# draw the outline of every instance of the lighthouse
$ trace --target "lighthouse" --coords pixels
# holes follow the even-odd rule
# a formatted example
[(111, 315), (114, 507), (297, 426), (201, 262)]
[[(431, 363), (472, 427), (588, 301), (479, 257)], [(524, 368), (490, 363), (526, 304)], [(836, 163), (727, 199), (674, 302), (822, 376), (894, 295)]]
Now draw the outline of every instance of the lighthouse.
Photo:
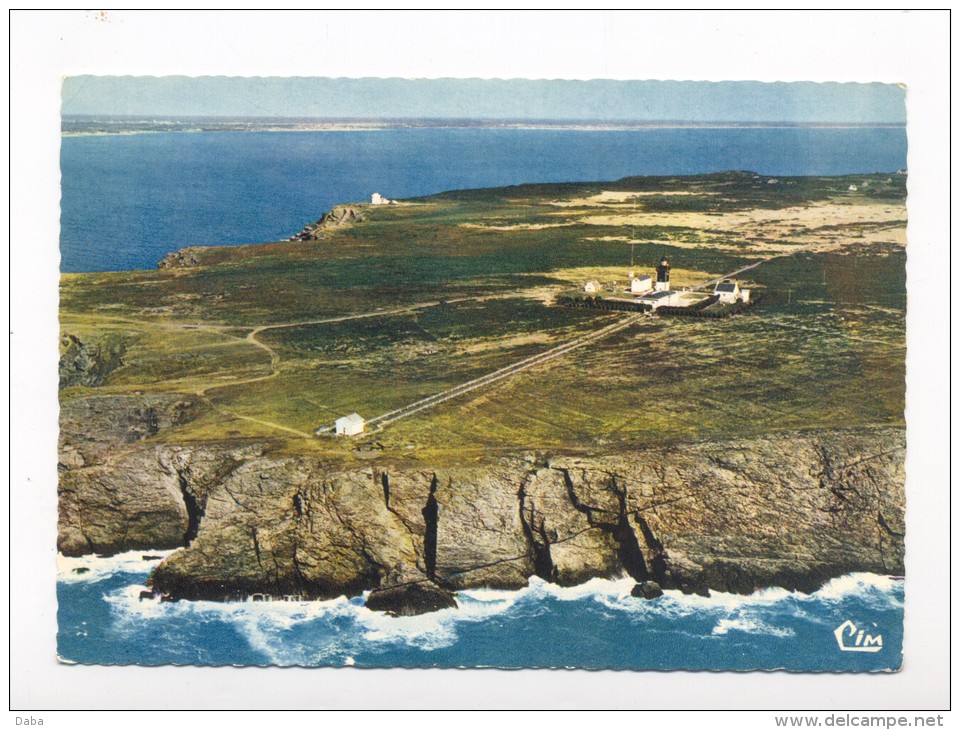
[(670, 265), (665, 257), (656, 268), (656, 274), (655, 291), (668, 291), (670, 288), (669, 279)]

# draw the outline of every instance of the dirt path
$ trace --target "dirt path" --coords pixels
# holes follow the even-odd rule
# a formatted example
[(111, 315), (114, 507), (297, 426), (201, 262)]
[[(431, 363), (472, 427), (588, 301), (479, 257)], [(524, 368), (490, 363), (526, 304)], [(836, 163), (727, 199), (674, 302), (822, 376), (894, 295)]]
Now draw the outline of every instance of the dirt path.
[(200, 396), (202, 400), (219, 413), (238, 419), (248, 421), (293, 434), (300, 437), (308, 438), (312, 438), (312, 434), (276, 423), (237, 413), (214, 403), (207, 397), (201, 393)]
[(511, 376), (564, 355), (578, 348), (601, 339), (635, 324), (644, 316), (641, 312), (621, 318), (617, 321), (598, 330), (579, 337), (538, 354), (524, 359), (480, 377), (466, 382), (452, 388), (414, 402), (403, 407), (380, 415), (368, 420), (366, 424), (380, 429), (392, 423), (480, 388)]
[[(266, 381), (279, 376), (281, 359), (279, 354), (267, 344), (258, 339), (258, 335), (265, 331), (321, 324), (335, 323), (360, 319), (407, 314), (446, 303), (451, 304), (516, 296), (517, 291), (506, 295), (502, 294), (471, 297), (463, 297), (446, 300), (435, 300), (397, 308), (350, 315), (258, 326), (249, 332), (245, 338), (250, 344), (266, 352), (270, 358), (270, 372), (263, 375), (208, 386), (195, 391), (209, 406), (218, 412), (231, 417), (252, 422), (307, 438), (312, 438), (312, 434), (288, 427), (277, 423), (243, 415), (227, 409), (213, 402), (208, 396), (212, 391)], [(216, 331), (220, 328), (201, 325), (170, 324), (166, 326), (184, 328), (207, 329)]]
[[(204, 396), (214, 390), (268, 380), (277, 377), (280, 371), (279, 367), (281, 359), (276, 351), (257, 337), (266, 331), (315, 325), (336, 323), (353, 320), (408, 314), (424, 309), (439, 306), (443, 304), (453, 304), (471, 301), (483, 301), (500, 298), (517, 296), (520, 292), (512, 292), (506, 295), (502, 294), (471, 297), (463, 297), (446, 300), (434, 300), (392, 309), (380, 310), (357, 314), (257, 326), (244, 339), (254, 346), (266, 352), (270, 357), (270, 372), (264, 375), (208, 386), (197, 391), (198, 395)], [(196, 326), (196, 329), (207, 329), (216, 330), (216, 327)], [(166, 326), (186, 327), (191, 328), (195, 325), (178, 325), (172, 324)]]

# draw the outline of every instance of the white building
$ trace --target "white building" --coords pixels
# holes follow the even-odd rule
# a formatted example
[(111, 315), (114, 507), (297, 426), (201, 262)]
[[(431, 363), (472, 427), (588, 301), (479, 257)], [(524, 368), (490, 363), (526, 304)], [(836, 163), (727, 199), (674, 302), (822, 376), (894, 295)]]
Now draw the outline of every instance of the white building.
[(584, 292), (589, 293), (596, 293), (601, 291), (601, 286), (599, 282), (595, 280), (593, 280), (586, 283), (583, 288)]
[(642, 304), (648, 305), (653, 311), (661, 306), (676, 306), (680, 305), (680, 292), (669, 290), (665, 290), (652, 292), (640, 297), (637, 301)]
[(632, 278), (630, 292), (636, 294), (643, 293), (649, 291), (653, 288), (652, 283), (652, 277), (648, 275)]
[(732, 304), (738, 301), (748, 302), (750, 295), (750, 289), (741, 289), (736, 281), (730, 280), (724, 280), (716, 285), (713, 293), (719, 297), (719, 302), (725, 304)]
[(365, 423), (363, 418), (356, 413), (352, 413), (348, 415), (340, 418), (335, 421), (335, 432), (337, 436), (351, 436), (359, 434), (363, 432)]

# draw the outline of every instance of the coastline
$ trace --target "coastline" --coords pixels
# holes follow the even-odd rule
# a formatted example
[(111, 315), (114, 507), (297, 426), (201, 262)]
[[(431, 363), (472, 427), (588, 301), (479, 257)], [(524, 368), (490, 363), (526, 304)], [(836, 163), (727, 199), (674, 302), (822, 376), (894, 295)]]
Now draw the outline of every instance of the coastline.
[[(469, 589), (456, 594), (461, 607), (417, 616), (390, 616), (364, 607), (365, 595), (296, 602), (235, 602), (189, 601), (172, 604), (138, 597), (143, 587), (134, 581), (147, 575), (147, 562), (139, 572), (116, 570), (58, 579), (58, 594), (85, 602), (82, 622), (62, 616), (58, 645), (58, 661), (86, 664), (130, 664), (126, 647), (145, 631), (157, 638), (156, 650), (136, 663), (211, 666), (235, 665), (320, 667), (449, 666), (471, 665), (509, 668), (575, 666), (590, 669), (702, 669), (724, 657), (738, 657), (728, 669), (810, 671), (889, 671), (900, 666), (902, 635), (889, 630), (903, 621), (903, 582), (875, 573), (853, 573), (830, 579), (809, 595), (770, 587), (745, 595), (716, 592), (707, 597), (670, 590), (653, 602), (630, 596), (631, 578), (592, 579), (576, 586), (558, 586), (533, 577), (527, 586), (515, 590)], [(844, 613), (865, 614), (884, 625), (885, 650), (877, 654), (838, 653), (832, 631)], [(579, 649), (550, 640), (574, 625), (581, 631), (588, 627), (581, 657), (573, 663), (569, 651)], [(801, 642), (811, 651), (772, 656), (784, 642)], [(84, 565), (121, 563), (124, 557), (84, 559)], [(127, 565), (135, 569), (138, 553), (126, 556)], [(194, 641), (212, 631), (207, 642)]]
[[(97, 126), (94, 130), (66, 129), (61, 131), (61, 137), (105, 136), (176, 132), (198, 133), (203, 132), (346, 132), (451, 129), (492, 131), (496, 130), (610, 132), (657, 130), (802, 129), (903, 129), (906, 125), (897, 123), (837, 123), (721, 122), (696, 123), (666, 122), (641, 123), (542, 121), (512, 121), (480, 123), (457, 120), (357, 121), (343, 122), (319, 120), (311, 122), (260, 122), (236, 120), (198, 123), (153, 123), (147, 120), (65, 121), (66, 124)], [(142, 125), (143, 128), (129, 129), (124, 125)]]

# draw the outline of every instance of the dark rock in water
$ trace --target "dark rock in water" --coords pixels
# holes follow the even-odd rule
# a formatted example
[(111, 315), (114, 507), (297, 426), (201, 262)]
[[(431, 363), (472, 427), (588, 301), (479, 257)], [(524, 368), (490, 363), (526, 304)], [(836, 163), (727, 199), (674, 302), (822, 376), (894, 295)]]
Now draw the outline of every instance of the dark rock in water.
[(139, 600), (141, 601), (145, 599), (151, 599), (155, 596), (152, 590), (144, 590), (139, 593)]
[(73, 572), (77, 574), (84, 574), (88, 572), (89, 572), (89, 568), (83, 567), (73, 568)]
[(162, 560), (162, 556), (150, 555), (142, 555), (142, 560), (145, 561), (158, 560)]
[(381, 587), (371, 592), (366, 601), (366, 607), (372, 610), (383, 611), (396, 616), (412, 616), (448, 608), (458, 608), (452, 593), (431, 582), (427, 577), (417, 571), (407, 569), (391, 573)]
[(654, 581), (644, 581), (635, 585), (630, 594), (635, 597), (641, 597), (647, 600), (654, 599), (663, 596), (663, 591), (660, 585)]

